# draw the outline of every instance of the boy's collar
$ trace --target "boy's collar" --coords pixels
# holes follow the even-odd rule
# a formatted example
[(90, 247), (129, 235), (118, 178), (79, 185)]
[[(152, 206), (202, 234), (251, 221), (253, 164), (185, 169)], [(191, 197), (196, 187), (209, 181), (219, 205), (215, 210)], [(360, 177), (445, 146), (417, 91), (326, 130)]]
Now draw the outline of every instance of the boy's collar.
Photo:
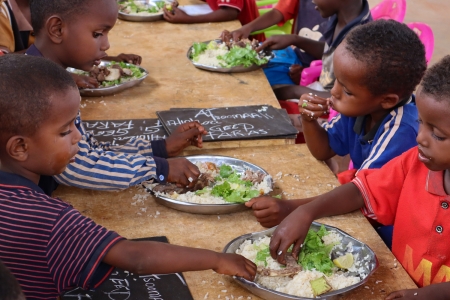
[(429, 170), (426, 183), (426, 190), (430, 193), (439, 196), (448, 196), (444, 188), (444, 171), (433, 171)]
[(40, 193), (44, 193), (42, 189), (40, 187), (30, 180), (17, 174), (0, 171), (0, 182), (1, 182), (0, 186), (10, 186), (10, 188), (28, 188)]
[(40, 52), (34, 44), (32, 44), (27, 50), (25, 54), (26, 55), (34, 56), (39, 57), (43, 57), (42, 53)]
[[(394, 107), (386, 113), (384, 117), (380, 119), (370, 131), (363, 136), (362, 139), (367, 142), (373, 141), (378, 130), (387, 115), (393, 110), (399, 107), (403, 106), (412, 102), (414, 102), (414, 97), (412, 94), (411, 96), (402, 100)], [(353, 131), (357, 134), (359, 135), (362, 133), (365, 123), (366, 116), (358, 116), (360, 117), (356, 117), (356, 120), (353, 127)]]

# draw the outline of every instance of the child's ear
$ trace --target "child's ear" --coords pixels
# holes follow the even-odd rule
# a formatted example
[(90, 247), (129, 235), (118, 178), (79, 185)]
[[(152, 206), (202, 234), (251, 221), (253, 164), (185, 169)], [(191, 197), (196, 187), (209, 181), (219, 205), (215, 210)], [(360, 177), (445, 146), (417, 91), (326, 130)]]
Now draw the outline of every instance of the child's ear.
[(381, 102), (382, 109), (389, 110), (396, 106), (399, 101), (399, 96), (396, 94), (388, 94), (383, 96), (383, 100)]
[(52, 41), (52, 42), (56, 44), (60, 44), (62, 42), (63, 30), (63, 23), (62, 19), (58, 16), (57, 15), (53, 15), (47, 20), (45, 28), (46, 28), (48, 36)]
[(9, 156), (15, 160), (18, 161), (22, 162), (27, 160), (28, 156), (28, 147), (27, 140), (25, 137), (21, 136), (13, 136), (7, 141), (6, 146), (6, 151)]

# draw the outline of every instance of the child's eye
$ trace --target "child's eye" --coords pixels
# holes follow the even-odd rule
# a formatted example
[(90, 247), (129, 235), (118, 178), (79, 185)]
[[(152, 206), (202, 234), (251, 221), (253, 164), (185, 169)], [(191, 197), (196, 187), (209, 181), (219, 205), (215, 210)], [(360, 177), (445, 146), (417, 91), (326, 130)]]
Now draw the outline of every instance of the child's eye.
[(60, 133), (61, 136), (63, 137), (70, 134), (71, 132), (72, 134), (72, 130), (68, 130), (68, 131)]
[(445, 139), (446, 138), (442, 137), (437, 136), (433, 131), (432, 133), (432, 137), (438, 141), (444, 141)]
[(98, 38), (99, 37), (104, 35), (102, 33), (94, 32), (93, 35), (94, 38)]
[(343, 90), (346, 95), (351, 96), (352, 94), (344, 89), (345, 90)]

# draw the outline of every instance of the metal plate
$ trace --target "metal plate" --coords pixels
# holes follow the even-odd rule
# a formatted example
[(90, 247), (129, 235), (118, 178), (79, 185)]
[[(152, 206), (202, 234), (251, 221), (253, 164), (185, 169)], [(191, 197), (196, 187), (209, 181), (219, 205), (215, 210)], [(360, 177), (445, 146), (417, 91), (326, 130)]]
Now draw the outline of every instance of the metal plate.
[[(127, 14), (119, 10), (118, 17), (120, 19), (128, 21), (141, 22), (151, 22), (156, 21), (163, 20), (163, 12), (146, 15), (134, 14)], [(135, 4), (136, 3), (142, 4), (146, 6), (151, 6), (153, 2), (154, 3), (159, 2), (165, 2), (165, 1), (143, 0), (134, 0)]]
[[(340, 295), (344, 294), (360, 286), (364, 285), (379, 266), (378, 260), (373, 250), (363, 243), (338, 228), (323, 224), (328, 231), (332, 230), (335, 231), (342, 236), (342, 243), (345, 247), (350, 241), (353, 245), (351, 253), (355, 255), (357, 253), (359, 258), (369, 256), (367, 266), (363, 266), (367, 275), (367, 276), (357, 283), (348, 287), (320, 295), (321, 296), (317, 298), (331, 300), (340, 299)], [(309, 300), (313, 298), (295, 296), (275, 291), (262, 286), (254, 282), (245, 279), (241, 277), (234, 277), (238, 284), (239, 284), (257, 296), (269, 300), (283, 300), (287, 299), (304, 300)], [(241, 244), (247, 239), (256, 240), (264, 236), (271, 236), (276, 228), (274, 227), (264, 231), (243, 235), (234, 239), (226, 245), (223, 251), (225, 253), (235, 253)], [(316, 231), (318, 230), (322, 224), (315, 222), (313, 222), (310, 228)]]
[[(236, 212), (248, 209), (244, 204), (237, 203), (217, 204), (203, 204), (184, 202), (161, 196), (156, 197), (156, 202), (174, 209), (190, 213), (201, 214), (224, 214)], [(186, 159), (195, 164), (197, 162), (212, 162), (219, 166), (223, 164), (227, 164), (240, 174), (244, 173), (247, 170), (258, 171), (266, 175), (269, 175), (265, 170), (253, 164), (234, 158), (225, 156), (203, 155), (197, 156), (187, 156)]]
[[(96, 97), (110, 95), (118, 93), (124, 90), (137, 85), (141, 83), (148, 75), (148, 71), (142, 67), (138, 66), (138, 67), (143, 74), (143, 76), (137, 79), (125, 82), (114, 86), (106, 87), (93, 88), (81, 89), (79, 91), (81, 96), (88, 97)], [(67, 68), (67, 71), (74, 73), (80, 70), (72, 68)], [(101, 61), (100, 66), (103, 66), (110, 63), (110, 61)], [(133, 64), (125, 64), (129, 66)]]
[[(192, 60), (191, 55), (193, 47), (192, 46), (188, 49), (187, 56), (187, 57), (195, 67), (201, 69), (215, 72), (228, 73), (235, 73), (248, 72), (256, 70), (261, 68), (267, 64), (260, 65), (260, 66), (256, 65), (248, 66), (250, 67), (239, 66), (228, 68), (210, 66), (197, 63)], [(270, 51), (264, 51), (265, 56), (270, 56), (269, 60), (274, 57), (273, 53)], [(222, 43), (222, 40), (219, 39), (214, 41), (217, 41), (215, 42)], [(212, 41), (213, 40), (209, 40), (201, 43), (208, 43)]]

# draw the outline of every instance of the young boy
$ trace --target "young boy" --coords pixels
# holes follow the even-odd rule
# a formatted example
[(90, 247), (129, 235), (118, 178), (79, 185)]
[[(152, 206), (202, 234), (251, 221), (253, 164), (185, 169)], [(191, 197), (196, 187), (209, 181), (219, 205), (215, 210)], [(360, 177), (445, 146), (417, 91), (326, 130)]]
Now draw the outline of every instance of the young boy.
[(417, 92), (416, 100), (420, 124), (417, 138), (418, 146), (397, 157), (378, 170), (362, 170), (353, 182), (339, 187), (330, 192), (313, 198), (311, 202), (296, 209), (278, 226), (271, 240), (270, 246), (271, 256), (284, 263), (286, 250), (294, 243), (293, 253), (296, 257), (312, 221), (319, 218), (346, 213), (360, 208), (375, 215), (379, 222), (386, 224), (394, 224), (393, 253), (420, 289), (402, 290), (391, 293), (385, 299), (450, 299), (449, 269), (450, 269), (449, 219), (450, 186), (450, 102), (450, 55), (446, 57), (428, 70)]
[[(207, 3), (213, 11), (210, 13), (199, 15), (189, 15), (178, 7), (178, 2), (174, 1), (171, 5), (172, 9), (170, 11), (164, 6), (164, 19), (171, 23), (179, 23), (186, 24), (216, 22), (224, 22), (239, 19), (242, 25), (244, 25), (259, 17), (259, 12), (255, 2), (255, 0), (230, 0), (222, 0), (206, 0)], [(253, 37), (261, 41), (264, 39), (264, 35), (260, 34)]]
[(126, 240), (115, 232), (109, 231), (83, 216), (68, 204), (60, 200), (46, 196), (37, 185), (42, 174), (53, 175), (61, 173), (74, 158), (79, 149), (78, 145), (81, 135), (74, 122), (77, 117), (80, 101), (78, 89), (70, 76), (66, 71), (49, 60), (28, 56), (11, 55), (0, 58), (0, 144), (0, 241), (0, 258), (16, 277), (28, 299), (54, 299), (62, 292), (72, 287), (95, 288), (110, 274), (114, 266), (137, 274), (168, 273), (212, 269), (219, 273), (241, 276), (252, 280), (257, 267), (240, 255), (218, 253), (208, 250), (184, 247), (156, 242), (135, 242)]
[[(177, 183), (186, 186), (193, 186), (200, 173), (197, 167), (184, 158), (165, 159), (175, 156), (190, 144), (202, 147), (201, 135), (205, 132), (203, 127), (197, 122), (183, 124), (175, 133), (166, 140), (149, 142), (141, 139), (130, 140), (124, 147), (112, 147), (107, 143), (99, 143), (83, 126), (79, 115), (76, 119), (76, 126), (83, 136), (79, 144), (80, 150), (76, 156), (75, 161), (68, 166), (62, 174), (53, 177), (58, 183), (83, 188), (102, 190), (115, 190), (124, 189), (142, 182), (155, 179), (163, 183), (167, 181)], [(42, 56), (51, 60), (65, 68), (70, 67), (88, 71), (106, 55), (105, 51), (109, 49), (108, 34), (116, 22), (118, 9), (116, 0), (100, 0), (96, 1), (82, 0), (48, 0), (44, 1), (32, 0), (31, 4), (32, 20), (36, 35), (35, 44), (27, 50), (27, 55)], [(53, 179), (43, 175), (40, 186), (49, 196), (56, 187)]]
[[(298, 85), (299, 82), (286, 81), (282, 84), (289, 84), (289, 86), (274, 85), (271, 77), (268, 78), (278, 99), (282, 100), (291, 99), (299, 99), (303, 94), (311, 92), (323, 97), (329, 97), (329, 91), (332, 87), (334, 83), (333, 60), (333, 55), (335, 50), (350, 30), (356, 26), (367, 23), (372, 20), (367, 0), (315, 0), (316, 8), (320, 13), (323, 18), (329, 18), (328, 24), (323, 37), (323, 41), (317, 41), (295, 35), (279, 35), (273, 36), (268, 39), (256, 50), (259, 51), (265, 48), (273, 50), (285, 48), (292, 45), (310, 54), (316, 59), (322, 59), (322, 72), (320, 78), (320, 83), (323, 88), (322, 92)], [(277, 75), (282, 77), (282, 74)]]
[[(322, 37), (328, 20), (323, 18), (315, 8), (317, 6), (310, 0), (280, 0), (273, 9), (257, 18), (251, 22), (232, 32), (233, 41), (247, 38), (252, 32), (264, 29), (277, 24), (282, 25), (292, 19), (294, 22), (292, 30), (292, 34), (297, 34), (301, 37), (319, 41)], [(300, 81), (300, 74), (303, 67), (309, 66), (314, 57), (298, 48), (287, 47), (281, 50), (274, 50), (276, 58), (271, 60), (264, 70), (267, 76), (270, 80), (272, 86), (283, 84), (298, 84)]]
[[(312, 155), (319, 160), (326, 160), (337, 154), (343, 156), (349, 154), (356, 170), (379, 168), (391, 160), (416, 145), (417, 127), (417, 111), (412, 93), (422, 77), (426, 67), (426, 63), (424, 47), (417, 35), (404, 24), (393, 21), (379, 20), (354, 28), (335, 51), (334, 61), (336, 80), (329, 100), (333, 108), (342, 113), (321, 127), (316, 119), (327, 110), (328, 100), (306, 94), (301, 97), (299, 108), (301, 113), (305, 140)], [(304, 201), (281, 201), (268, 197), (251, 200), (246, 205), (251, 206), (257, 219), (265, 226), (275, 226), (297, 205), (301, 205)], [(390, 234), (391, 230), (385, 228), (379, 233), (389, 247), (391, 238)], [(270, 221), (264, 218), (270, 215)], [(412, 59), (415, 63), (411, 64)]]
[(19, 284), (16, 279), (4, 264), (0, 260), (0, 300), (25, 300), (25, 296), (23, 294)]

